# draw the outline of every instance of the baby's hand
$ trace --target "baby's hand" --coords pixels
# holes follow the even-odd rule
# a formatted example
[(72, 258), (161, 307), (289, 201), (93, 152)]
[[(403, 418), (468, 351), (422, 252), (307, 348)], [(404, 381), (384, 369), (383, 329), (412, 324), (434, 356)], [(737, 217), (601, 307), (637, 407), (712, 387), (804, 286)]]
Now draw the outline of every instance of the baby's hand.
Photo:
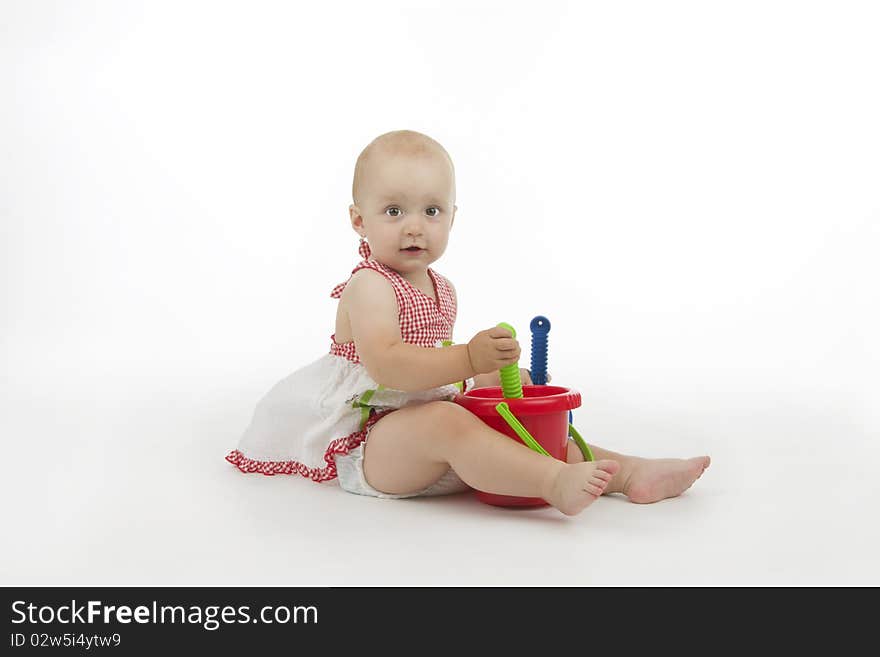
[[(533, 385), (533, 382), (531, 378), (531, 374), (530, 370), (524, 368), (520, 368), (521, 381), (522, 385)], [(546, 376), (546, 382), (549, 384), (552, 380), (552, 376), (548, 373)]]
[(507, 329), (497, 326), (477, 333), (468, 343), (467, 348), (471, 364), (477, 374), (488, 373), (518, 362), (521, 351), (518, 341), (512, 337), (511, 332)]
[[(501, 387), (500, 371), (496, 371), (489, 374), (482, 374), (474, 376), (474, 388), (491, 387)], [(525, 368), (519, 368), (521, 381), (521, 385), (533, 385), (530, 370)], [(547, 383), (552, 382), (552, 376), (547, 373)]]

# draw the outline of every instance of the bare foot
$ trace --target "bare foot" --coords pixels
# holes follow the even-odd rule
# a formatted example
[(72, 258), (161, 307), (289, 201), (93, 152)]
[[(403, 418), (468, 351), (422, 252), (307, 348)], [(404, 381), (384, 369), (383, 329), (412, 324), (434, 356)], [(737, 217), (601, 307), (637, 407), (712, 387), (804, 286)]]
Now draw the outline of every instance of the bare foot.
[(643, 504), (656, 502), (671, 497), (677, 496), (689, 488), (710, 464), (710, 458), (705, 456), (686, 459), (650, 459), (633, 457), (631, 469), (625, 476), (622, 491), (631, 502)]
[(620, 467), (618, 461), (608, 460), (601, 460), (593, 462), (584, 462), (572, 464), (567, 464), (559, 470), (551, 485), (550, 490), (544, 499), (553, 506), (566, 515), (575, 515), (579, 513), (601, 496), (612, 477), (619, 471)]

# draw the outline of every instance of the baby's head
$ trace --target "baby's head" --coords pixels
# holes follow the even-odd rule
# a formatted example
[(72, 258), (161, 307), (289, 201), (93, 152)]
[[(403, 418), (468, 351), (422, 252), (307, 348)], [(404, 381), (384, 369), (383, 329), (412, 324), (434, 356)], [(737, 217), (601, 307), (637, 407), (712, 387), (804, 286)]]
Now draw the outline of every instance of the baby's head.
[[(381, 135), (368, 144), (357, 159), (352, 189), (353, 204), (349, 208), (352, 227), (362, 237), (367, 239), (374, 259), (404, 274), (418, 275), (426, 271), (429, 264), (439, 259), (445, 250), (456, 210), (454, 169), (450, 156), (440, 144), (426, 135), (411, 130), (398, 130)], [(420, 247), (420, 251), (412, 252), (404, 250), (413, 246)]]

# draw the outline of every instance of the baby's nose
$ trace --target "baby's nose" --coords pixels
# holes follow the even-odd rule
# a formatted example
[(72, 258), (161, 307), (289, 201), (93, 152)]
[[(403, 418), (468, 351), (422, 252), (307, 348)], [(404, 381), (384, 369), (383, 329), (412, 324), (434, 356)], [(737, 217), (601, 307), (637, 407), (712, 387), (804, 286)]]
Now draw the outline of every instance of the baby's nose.
[(404, 229), (407, 235), (417, 235), (423, 233), (423, 225), (421, 219), (414, 219), (410, 218), (405, 224)]

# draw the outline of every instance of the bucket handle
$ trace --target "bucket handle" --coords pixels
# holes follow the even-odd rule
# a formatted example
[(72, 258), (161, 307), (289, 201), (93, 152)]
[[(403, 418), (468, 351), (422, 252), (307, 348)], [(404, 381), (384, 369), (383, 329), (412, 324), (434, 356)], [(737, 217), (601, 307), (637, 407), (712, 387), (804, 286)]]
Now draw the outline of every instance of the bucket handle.
[[(506, 402), (501, 402), (495, 407), (497, 411), (507, 423), (528, 447), (539, 453), (547, 456), (551, 456), (531, 435), (528, 431), (516, 418), (510, 410)], [(595, 458), (586, 442), (572, 424), (568, 424), (568, 434), (574, 441), (580, 450), (584, 457), (585, 461), (595, 461)]]
[(568, 432), (570, 438), (571, 436), (583, 455), (586, 461), (596, 461), (589, 447), (586, 442), (575, 428), (570, 422)]
[(551, 455), (537, 442), (517, 419), (510, 410), (507, 402), (502, 402), (496, 405), (496, 410), (528, 447), (537, 452), (547, 456)]

